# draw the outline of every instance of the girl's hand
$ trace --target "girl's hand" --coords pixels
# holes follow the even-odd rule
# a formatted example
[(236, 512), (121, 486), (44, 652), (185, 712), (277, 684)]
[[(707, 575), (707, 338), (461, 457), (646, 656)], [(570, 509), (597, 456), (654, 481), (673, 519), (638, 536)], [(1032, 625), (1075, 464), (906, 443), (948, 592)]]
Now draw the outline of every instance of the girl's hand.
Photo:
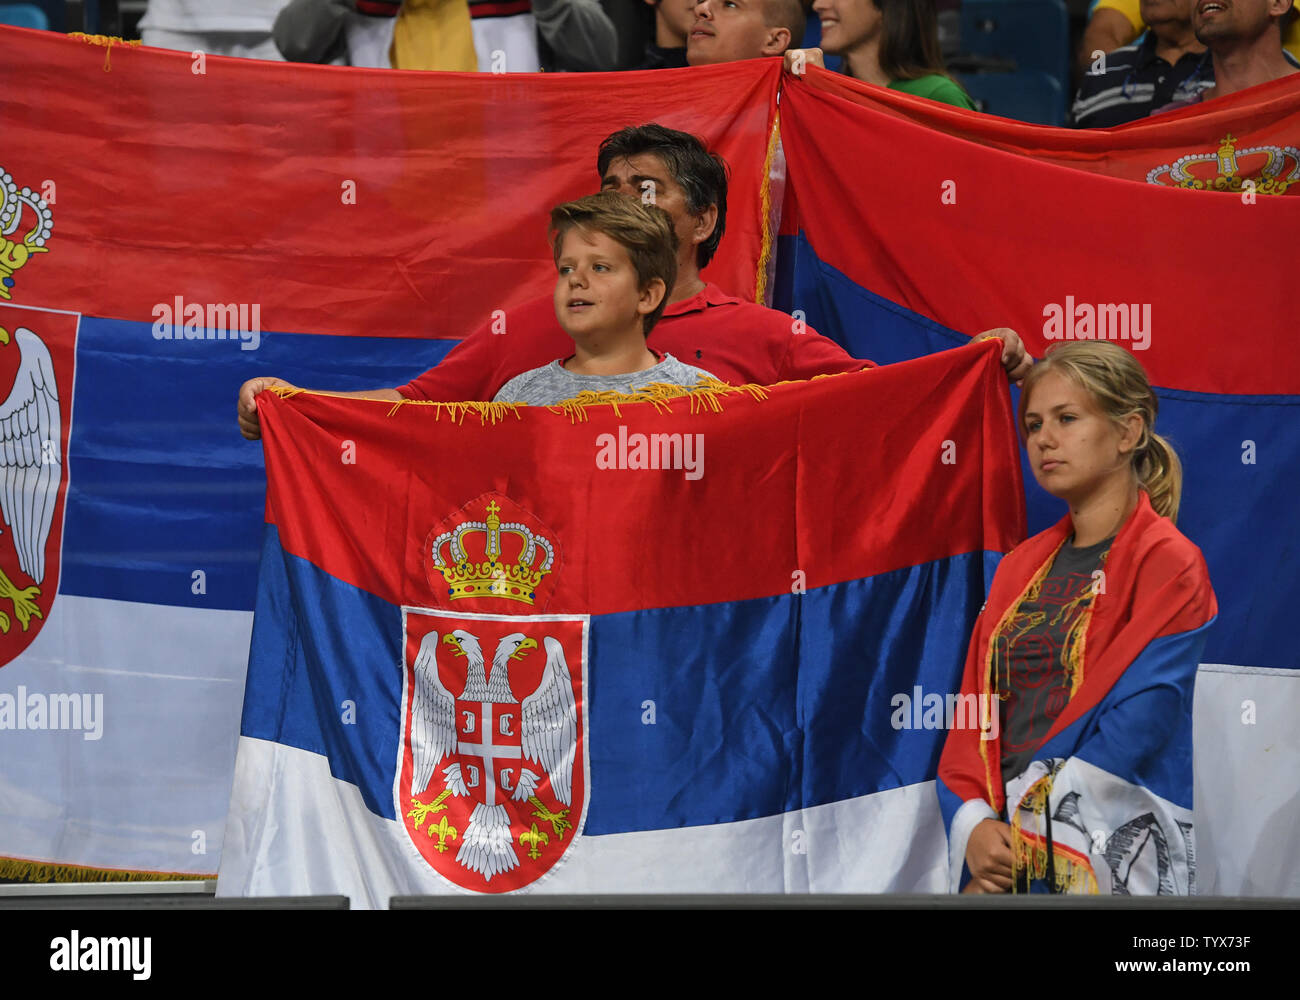
[(982, 332), (972, 338), (973, 343), (993, 338), (997, 338), (1003, 341), (1002, 364), (1009, 380), (1019, 386), (1034, 363), (1033, 357), (1029, 355), (1020, 337), (1015, 331), (1008, 328), (997, 328)]
[(1011, 827), (1006, 823), (992, 819), (986, 819), (977, 825), (971, 833), (966, 850), (966, 863), (972, 877), (964, 892), (981, 893), (1006, 893), (1011, 889), (1013, 870), (1012, 866)]

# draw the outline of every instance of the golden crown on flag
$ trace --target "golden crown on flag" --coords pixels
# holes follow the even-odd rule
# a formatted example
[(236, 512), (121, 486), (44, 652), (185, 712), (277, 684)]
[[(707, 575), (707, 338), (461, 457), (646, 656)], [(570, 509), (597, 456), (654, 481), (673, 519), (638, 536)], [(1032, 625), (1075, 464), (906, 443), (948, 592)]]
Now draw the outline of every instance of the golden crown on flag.
[[(484, 521), (466, 521), (435, 537), (431, 544), (432, 564), (441, 574), (448, 586), (450, 599), (498, 597), (533, 605), (538, 585), (554, 564), (554, 549), (550, 541), (534, 532), (522, 523), (500, 521), (500, 508), (495, 501), (489, 501)], [(502, 548), (502, 535), (517, 539), (520, 551), (513, 560), (505, 558)], [(473, 553), (466, 544), (467, 540), (473, 543)]]
[(1185, 155), (1148, 173), (1147, 179), (1149, 183), (1195, 189), (1239, 193), (1247, 181), (1252, 181), (1257, 193), (1279, 195), (1300, 180), (1300, 149), (1290, 146), (1263, 145), (1239, 150), (1236, 146), (1238, 140), (1229, 133), (1223, 138), (1217, 151)]
[[(0, 166), (0, 299), (10, 299), (14, 272), (27, 263), (33, 254), (49, 252), (45, 244), (52, 231), (52, 213), (46, 201), (28, 187), (19, 188), (11, 175)], [(7, 238), (23, 224), (24, 204), (31, 209), (31, 228), (17, 241)]]

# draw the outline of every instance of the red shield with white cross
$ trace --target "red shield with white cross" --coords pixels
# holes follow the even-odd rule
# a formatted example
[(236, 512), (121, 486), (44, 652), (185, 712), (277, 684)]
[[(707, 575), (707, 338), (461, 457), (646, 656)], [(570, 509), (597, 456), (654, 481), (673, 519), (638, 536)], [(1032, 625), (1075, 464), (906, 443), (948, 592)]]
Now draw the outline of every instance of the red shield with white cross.
[(77, 314), (0, 302), (0, 484), (0, 518), (0, 667), (12, 661), (30, 645), (49, 617), (60, 583), (63, 526), (68, 484), (67, 454), (71, 428), (74, 367), (79, 319)]
[(394, 793), (397, 812), (418, 851), (439, 875), (459, 888), (481, 892), (510, 892), (537, 882), (569, 855), (583, 828), (587, 798), (586, 616), (462, 614), (404, 607), (404, 673), (403, 732)]

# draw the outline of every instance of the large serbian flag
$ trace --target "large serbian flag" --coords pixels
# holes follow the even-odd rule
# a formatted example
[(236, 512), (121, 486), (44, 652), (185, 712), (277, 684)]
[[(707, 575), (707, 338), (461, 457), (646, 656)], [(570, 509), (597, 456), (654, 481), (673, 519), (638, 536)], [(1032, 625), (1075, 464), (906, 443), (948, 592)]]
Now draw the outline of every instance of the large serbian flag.
[(502, 310), (547, 291), (553, 280), (545, 227), (553, 204), (598, 190), (598, 143), (619, 128), (652, 120), (697, 133), (732, 165), (727, 236), (706, 274), (733, 295), (755, 296), (764, 254), (764, 188), (778, 67), (752, 64), (677, 74), (511, 76), (411, 73), (300, 66), (87, 42), (51, 33), (0, 28), (0, 540), (0, 878), (71, 880), (211, 876), (217, 871), (237, 737), (260, 550), (264, 489), (262, 449), (239, 438), (233, 410), (241, 382), (268, 373), (307, 386), (345, 390), (402, 385), (435, 364), (458, 340)]
[[(392, 895), (445, 892), (942, 891), (946, 883), (944, 835), (933, 783), (971, 628), (996, 559), (1021, 536), (1023, 518), (1016, 447), (997, 347), (985, 344), (869, 372), (650, 402), (545, 408), (381, 403), (307, 394), (259, 397), (268, 475), (267, 526), (235, 781), (218, 885), (220, 895), (346, 893), (355, 906), (385, 906)], [(979, 725), (975, 712), (961, 711), (956, 724)]]
[[(1296, 349), (1290, 247), (1300, 219), (1300, 104), (1300, 76), (1208, 103), (1201, 113), (1180, 112), (1113, 130), (1075, 133), (976, 115), (811, 70), (806, 80), (790, 79), (782, 95), (782, 133), (793, 200), (786, 205), (777, 301), (859, 356), (887, 362), (924, 355), (998, 324), (1016, 328), (1036, 357), (1055, 341), (1108, 338), (1130, 349), (1147, 370), (1160, 400), (1157, 427), (1179, 450), (1185, 474), (1179, 529), (1203, 551), (1220, 607), (1220, 621), (1208, 634), (1196, 683), (1196, 808), (1202, 893), (1300, 893), (1300, 873), (1271, 818), (1289, 808), (1295, 758), (1276, 749), (1294, 745), (1291, 720), (1300, 714), (1300, 653), (1292, 625), (1300, 600), (1295, 497), (1300, 494), (1300, 353)], [(1030, 534), (1057, 523), (1064, 506), (1037, 487), (1026, 466)]]

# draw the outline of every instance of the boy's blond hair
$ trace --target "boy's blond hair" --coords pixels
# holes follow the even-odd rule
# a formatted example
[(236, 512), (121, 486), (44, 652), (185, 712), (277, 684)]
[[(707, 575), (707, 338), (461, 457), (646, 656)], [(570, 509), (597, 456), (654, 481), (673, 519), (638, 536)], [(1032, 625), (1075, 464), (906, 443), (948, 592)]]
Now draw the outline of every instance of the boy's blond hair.
[(643, 317), (643, 333), (648, 334), (663, 313), (676, 278), (678, 241), (671, 218), (664, 210), (609, 190), (556, 206), (551, 212), (550, 235), (554, 259), (558, 263), (565, 234), (575, 229), (586, 232), (599, 232), (625, 248), (636, 272), (639, 289), (644, 290), (653, 278), (660, 278), (665, 284), (664, 295), (656, 309)]

